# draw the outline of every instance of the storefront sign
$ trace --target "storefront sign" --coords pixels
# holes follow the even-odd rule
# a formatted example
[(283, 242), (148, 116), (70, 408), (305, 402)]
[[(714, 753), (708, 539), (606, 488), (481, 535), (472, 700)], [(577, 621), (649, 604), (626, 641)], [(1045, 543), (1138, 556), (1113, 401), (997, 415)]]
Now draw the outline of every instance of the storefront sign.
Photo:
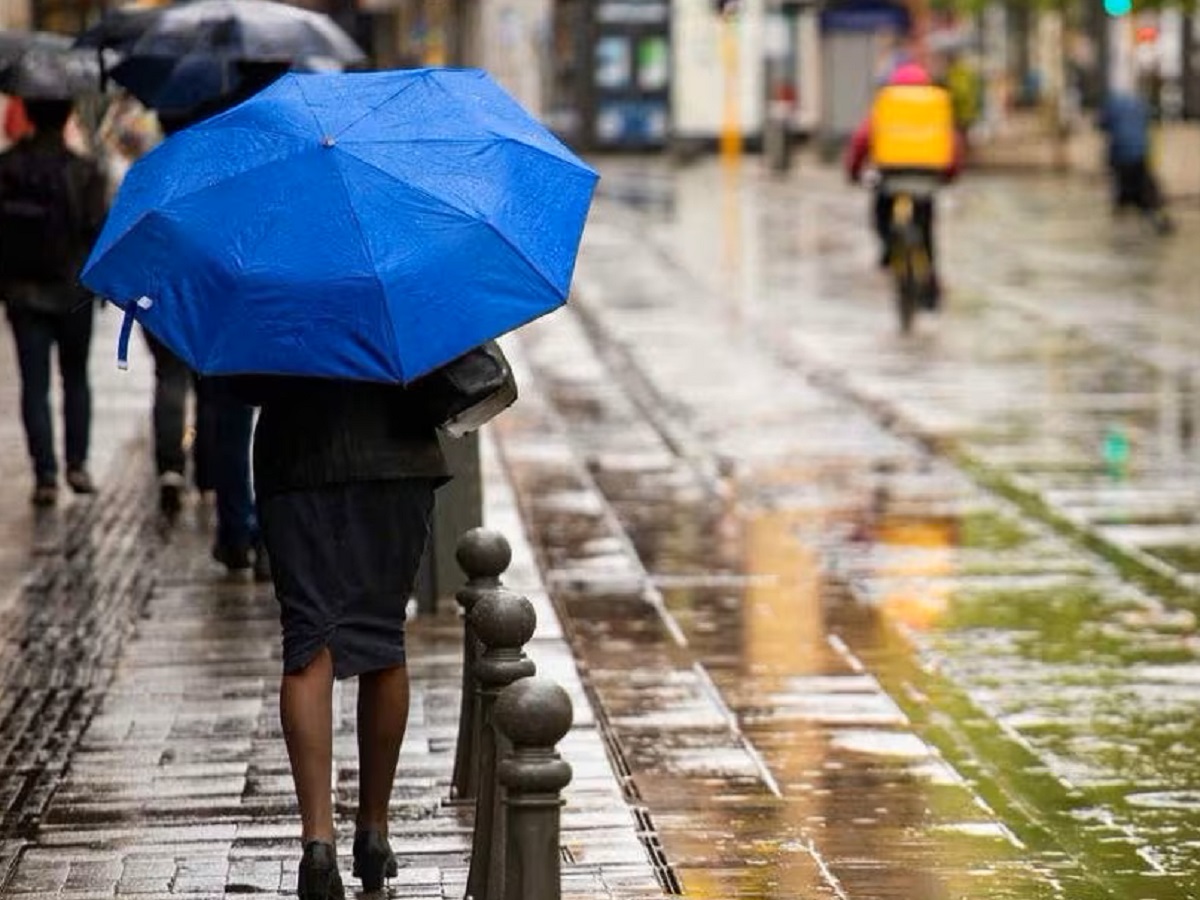
[(603, 24), (657, 24), (667, 22), (669, 14), (669, 4), (660, 0), (605, 0), (596, 7), (596, 21)]

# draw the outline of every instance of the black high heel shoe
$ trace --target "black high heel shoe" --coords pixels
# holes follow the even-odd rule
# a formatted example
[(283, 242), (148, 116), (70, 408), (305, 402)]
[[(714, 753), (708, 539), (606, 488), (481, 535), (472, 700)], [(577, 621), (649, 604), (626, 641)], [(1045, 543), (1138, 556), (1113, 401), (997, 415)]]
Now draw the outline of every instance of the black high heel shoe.
[(353, 876), (361, 878), (364, 891), (377, 891), (383, 887), (385, 879), (395, 877), (398, 872), (398, 863), (386, 837), (382, 832), (372, 829), (356, 831), (353, 847)]
[(300, 900), (345, 900), (345, 894), (337, 864), (336, 850), (332, 844), (322, 841), (311, 841), (305, 844), (299, 871), (297, 893)]

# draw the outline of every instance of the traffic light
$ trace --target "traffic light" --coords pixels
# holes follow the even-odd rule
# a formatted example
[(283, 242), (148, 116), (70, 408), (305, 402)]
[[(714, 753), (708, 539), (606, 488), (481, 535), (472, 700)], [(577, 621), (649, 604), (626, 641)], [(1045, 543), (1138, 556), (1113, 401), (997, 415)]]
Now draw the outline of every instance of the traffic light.
[(1133, 5), (1133, 0), (1103, 0), (1105, 13), (1112, 17), (1122, 17), (1131, 13)]

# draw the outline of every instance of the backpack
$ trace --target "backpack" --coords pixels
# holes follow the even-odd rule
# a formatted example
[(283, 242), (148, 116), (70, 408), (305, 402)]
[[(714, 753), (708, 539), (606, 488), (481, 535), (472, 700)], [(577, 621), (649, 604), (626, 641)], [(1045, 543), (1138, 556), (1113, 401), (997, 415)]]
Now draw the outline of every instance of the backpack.
[(19, 150), (6, 154), (0, 161), (0, 280), (51, 283), (74, 282), (77, 272), (74, 204), (70, 183), (70, 156), (23, 152)]
[(875, 166), (881, 170), (940, 171), (951, 167), (954, 160), (955, 137), (953, 111), (950, 94), (945, 89), (930, 85), (890, 85), (879, 89), (871, 111), (871, 155)]

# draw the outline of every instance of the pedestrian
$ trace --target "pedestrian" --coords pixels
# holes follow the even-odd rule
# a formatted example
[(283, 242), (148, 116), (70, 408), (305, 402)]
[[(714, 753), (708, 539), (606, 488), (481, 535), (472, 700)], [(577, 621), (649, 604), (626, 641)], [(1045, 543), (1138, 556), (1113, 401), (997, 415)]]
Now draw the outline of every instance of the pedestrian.
[(52, 506), (58, 498), (58, 466), (50, 404), (51, 356), (56, 345), (63, 392), (66, 482), (77, 494), (93, 494), (97, 488), (87, 468), (91, 413), (88, 361), (93, 325), (93, 297), (76, 279), (105, 218), (107, 189), (98, 165), (72, 151), (65, 143), (64, 130), (73, 108), (70, 100), (26, 100), (24, 109), (34, 129), (0, 156), (0, 293), (5, 301), (17, 351), (22, 390), (22, 416), (35, 483), (31, 499), (36, 506)]
[(24, 102), (20, 97), (8, 96), (5, 101), (3, 130), (5, 139), (8, 144), (12, 144), (27, 136), (32, 136), (34, 129), (26, 111)]
[(156, 468), (159, 486), (159, 508), (171, 520), (181, 512), (188, 482), (186, 475), (188, 454), (186, 446), (188, 399), (192, 395), (194, 409), (191, 448), (192, 480), (200, 498), (209, 498), (215, 495), (215, 427), (212, 403), (201, 389), (198, 377), (180, 358), (148, 332), (143, 332), (155, 365), (152, 415)]
[(120, 94), (107, 106), (98, 129), (99, 144), (103, 147), (102, 159), (107, 168), (110, 186), (114, 192), (118, 188), (130, 166), (160, 141), (162, 136), (156, 116), (142, 105), (131, 94)]
[(1129, 207), (1136, 208), (1161, 234), (1173, 230), (1173, 223), (1166, 211), (1161, 191), (1150, 164), (1150, 129), (1151, 111), (1148, 103), (1137, 93), (1115, 90), (1103, 104), (1097, 124), (1107, 135), (1107, 160), (1110, 173), (1113, 209), (1115, 214)]
[[(152, 429), (160, 511), (171, 521), (181, 512), (187, 488), (188, 446), (190, 442), (193, 484), (201, 500), (211, 500), (215, 493), (215, 430), (211, 405), (201, 391), (198, 378), (185, 363), (150, 333), (142, 331), (154, 362), (154, 388), (152, 410)], [(161, 139), (161, 128), (155, 116), (127, 93), (115, 99), (106, 111), (100, 127), (100, 140), (104, 147), (110, 192), (115, 194), (130, 166)], [(191, 442), (187, 441), (189, 395), (193, 398), (194, 415)]]
[[(254, 471), (260, 519), (281, 614), (283, 653), (280, 712), (301, 818), (302, 856), (297, 890), (302, 900), (342, 899), (344, 892), (337, 866), (331, 785), (333, 740), (332, 691), (334, 680), (358, 676), (357, 737), (359, 760), (359, 798), (353, 846), (353, 871), (367, 891), (378, 889), (397, 867), (388, 839), (389, 804), (400, 749), (407, 726), (409, 691), (404, 637), (406, 608), (430, 531), (435, 489), (449, 477), (435, 429), (417, 395), (398, 386), (283, 377), (260, 379), (250, 391), (261, 407), (254, 440)], [(232, 379), (244, 386), (255, 379)]]

